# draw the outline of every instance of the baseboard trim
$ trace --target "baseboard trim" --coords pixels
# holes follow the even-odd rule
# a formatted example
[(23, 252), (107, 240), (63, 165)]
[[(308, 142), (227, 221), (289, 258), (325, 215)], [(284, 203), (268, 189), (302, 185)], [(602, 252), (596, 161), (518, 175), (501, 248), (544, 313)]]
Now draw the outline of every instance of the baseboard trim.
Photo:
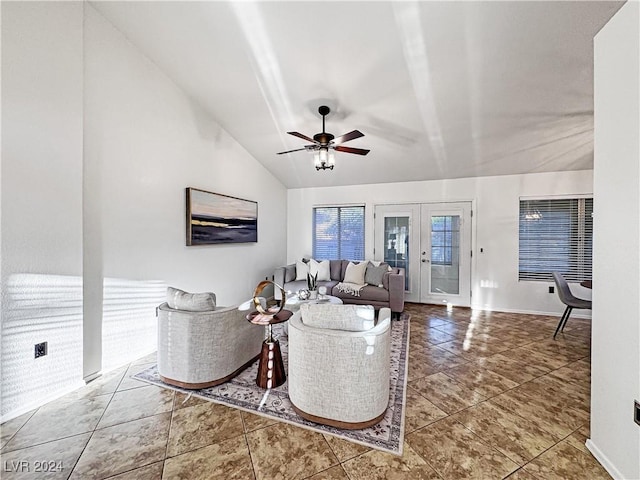
[(624, 477), (621, 473), (602, 451), (599, 449), (591, 439), (587, 439), (585, 445), (587, 448), (608, 473), (615, 479), (623, 479)]
[[(472, 305), (471, 308), (473, 310), (477, 310), (493, 312), (498, 312), (536, 315), (551, 316), (559, 318), (562, 316), (562, 312), (551, 312), (532, 310), (515, 309), (499, 308), (495, 308), (485, 307), (477, 305)], [(592, 316), (579, 313), (575, 309), (571, 314), (571, 318), (578, 318), (587, 320), (591, 320)]]
[(26, 404), (14, 410), (0, 416), (0, 423), (4, 423), (28, 412), (44, 405), (84, 386), (85, 386), (85, 382), (80, 380), (71, 384), (67, 387), (49, 395), (43, 397), (39, 397), (36, 401)]

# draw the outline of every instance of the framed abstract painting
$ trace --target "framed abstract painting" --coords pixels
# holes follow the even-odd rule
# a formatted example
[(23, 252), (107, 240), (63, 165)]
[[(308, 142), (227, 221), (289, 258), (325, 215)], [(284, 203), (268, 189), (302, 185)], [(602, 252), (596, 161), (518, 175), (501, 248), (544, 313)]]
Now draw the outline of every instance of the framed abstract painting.
[(186, 191), (186, 242), (188, 246), (213, 244), (234, 243), (246, 243), (257, 242), (257, 226), (258, 206), (257, 202), (215, 193), (188, 187)]

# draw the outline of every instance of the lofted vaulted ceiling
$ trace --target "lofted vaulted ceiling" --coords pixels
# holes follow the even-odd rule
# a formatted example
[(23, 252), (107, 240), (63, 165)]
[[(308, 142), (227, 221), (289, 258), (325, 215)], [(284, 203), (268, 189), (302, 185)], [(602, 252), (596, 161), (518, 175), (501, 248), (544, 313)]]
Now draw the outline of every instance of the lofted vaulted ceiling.
[[(392, 182), (584, 169), (593, 167), (593, 37), (624, 2), (528, 2), (516, 1), (494, 2), (346, 2), (235, 2), (93, 1), (94, 6), (229, 132), (233, 137), (288, 188)], [(357, 128), (366, 135), (347, 144), (372, 151), (366, 156), (337, 153), (335, 170), (317, 172), (308, 151), (277, 156), (276, 152), (303, 147), (307, 142), (285, 133), (295, 130), (311, 137), (322, 130), (318, 106), (328, 104), (327, 131), (337, 136)]]

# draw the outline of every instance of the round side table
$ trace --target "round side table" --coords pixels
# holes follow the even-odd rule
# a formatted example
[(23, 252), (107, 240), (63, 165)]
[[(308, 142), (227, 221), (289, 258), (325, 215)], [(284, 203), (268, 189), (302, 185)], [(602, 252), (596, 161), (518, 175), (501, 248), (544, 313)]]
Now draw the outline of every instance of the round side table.
[(273, 337), (272, 330), (272, 325), (287, 321), (292, 316), (292, 312), (288, 310), (282, 310), (274, 315), (262, 314), (256, 311), (247, 315), (247, 320), (256, 325), (261, 325), (266, 327), (266, 339), (263, 341), (259, 361), (256, 383), (260, 388), (268, 389), (277, 387), (283, 384), (286, 380), (286, 376), (279, 341)]

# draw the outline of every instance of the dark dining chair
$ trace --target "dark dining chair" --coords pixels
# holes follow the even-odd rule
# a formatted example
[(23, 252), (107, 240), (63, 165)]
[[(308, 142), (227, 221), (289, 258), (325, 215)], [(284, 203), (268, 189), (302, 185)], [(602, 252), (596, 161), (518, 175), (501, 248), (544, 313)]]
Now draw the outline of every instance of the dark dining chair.
[(592, 309), (592, 304), (591, 300), (582, 299), (574, 296), (571, 291), (567, 282), (561, 274), (557, 272), (552, 272), (557, 289), (558, 295), (562, 303), (566, 305), (566, 308), (559, 322), (553, 337), (554, 339), (558, 333), (563, 331), (571, 312), (574, 308), (579, 309)]

